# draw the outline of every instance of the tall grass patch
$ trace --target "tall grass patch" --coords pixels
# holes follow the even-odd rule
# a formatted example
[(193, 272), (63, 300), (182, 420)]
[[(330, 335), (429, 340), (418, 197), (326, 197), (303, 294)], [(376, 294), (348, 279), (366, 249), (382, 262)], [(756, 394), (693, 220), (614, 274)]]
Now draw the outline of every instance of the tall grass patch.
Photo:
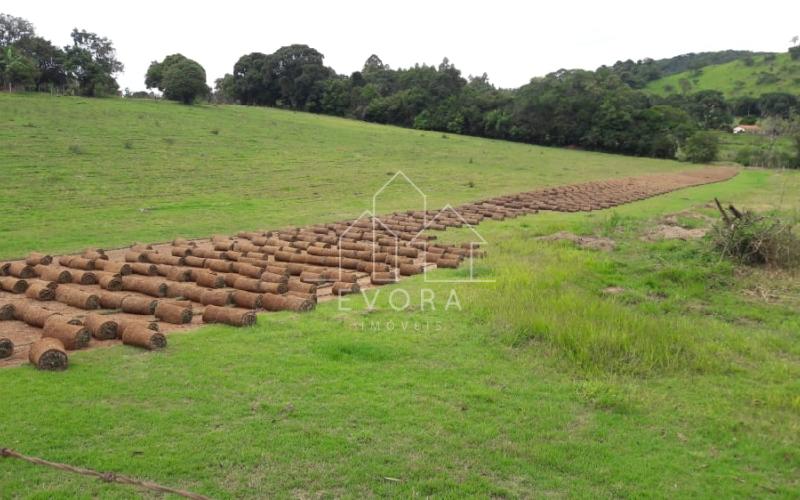
[[(642, 376), (679, 371), (703, 372), (720, 368), (719, 360), (714, 354), (715, 348), (696, 335), (696, 324), (676, 317), (649, 315), (615, 301), (605, 299), (587, 290), (581, 283), (591, 279), (591, 268), (599, 265), (594, 261), (605, 258), (593, 252), (574, 250), (565, 245), (549, 245), (541, 243), (522, 244), (518, 241), (505, 244), (515, 248), (491, 260), (495, 282), (475, 290), (474, 297), (484, 315), (493, 323), (494, 333), (511, 346), (523, 349), (531, 344), (545, 344), (582, 371)], [(513, 258), (514, 253), (523, 257)], [(530, 254), (535, 246), (535, 255)]]

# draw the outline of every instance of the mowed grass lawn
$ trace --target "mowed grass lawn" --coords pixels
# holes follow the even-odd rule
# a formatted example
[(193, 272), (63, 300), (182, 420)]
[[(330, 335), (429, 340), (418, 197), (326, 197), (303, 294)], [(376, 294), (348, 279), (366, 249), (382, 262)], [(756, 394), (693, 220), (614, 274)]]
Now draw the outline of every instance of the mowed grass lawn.
[[(52, 460), (121, 473), (222, 498), (412, 496), (463, 497), (581, 496), (586, 497), (651, 496), (796, 497), (800, 489), (800, 294), (795, 273), (740, 269), (710, 252), (707, 241), (650, 241), (643, 238), (665, 214), (687, 210), (715, 217), (708, 204), (715, 196), (739, 206), (797, 214), (800, 177), (796, 173), (748, 170), (728, 182), (684, 190), (610, 210), (585, 214), (541, 214), (479, 225), (489, 256), (475, 264), (477, 277), (495, 282), (469, 285), (426, 284), (420, 276), (366, 293), (343, 304), (329, 301), (310, 314), (261, 314), (256, 327), (244, 329), (214, 326), (170, 336), (168, 349), (154, 354), (123, 346), (72, 354), (68, 372), (40, 373), (28, 366), (1, 370), (0, 445)], [(129, 498), (143, 495), (141, 491), (0, 458), (0, 496)], [(601, 163), (669, 169), (686, 165), (479, 141), (500, 148), (522, 148), (516, 173), (506, 173), (509, 184), (491, 189), (526, 190), (523, 180), (546, 183), (582, 179), (582, 172), (566, 171), (558, 181), (558, 167), (586, 165), (587, 177), (602, 177)], [(613, 238), (617, 249), (606, 253), (534, 238), (564, 230)], [(538, 156), (554, 155), (548, 169), (526, 174), (524, 159)], [(431, 153), (467, 139), (431, 133)], [(329, 120), (272, 111), (231, 108), (228, 112), (262, 112), (295, 120)], [(331, 124), (407, 133), (416, 141), (419, 133), (332, 120)], [(435, 291), (434, 311), (419, 300), (424, 287)], [(310, 218), (314, 213), (279, 208), (264, 212)], [(465, 277), (467, 269), (435, 271), (439, 279)], [(389, 302), (394, 290), (395, 304), (410, 296), (410, 307), (395, 312)], [(442, 239), (456, 242), (469, 236), (462, 231), (447, 231)], [(461, 306), (444, 309), (453, 288)], [(66, 245), (66, 240), (41, 240), (42, 247)], [(497, 181), (476, 174), (476, 188)], [(688, 226), (703, 221), (685, 214), (678, 219)], [(131, 237), (149, 239), (143, 225)], [(467, 157), (463, 170), (451, 165), (451, 175), (470, 169)], [(610, 286), (622, 289), (614, 295), (602, 291)], [(175, 108), (176, 114), (206, 111)], [(442, 179), (454, 187), (462, 180)], [(466, 185), (456, 195), (471, 194)]]
[[(568, 182), (692, 168), (676, 162), (572, 151), (367, 124), (363, 122), (270, 109), (235, 106), (189, 106), (144, 100), (93, 99), (0, 93), (0, 226), (0, 259), (21, 257), (33, 250), (52, 252), (79, 251), (87, 246), (118, 247), (137, 242), (167, 241), (177, 236), (204, 237), (212, 234), (342, 220), (372, 208), (372, 196), (396, 171), (402, 170), (425, 191), (431, 208)], [(403, 190), (383, 198), (380, 211), (421, 208), (413, 190)]]

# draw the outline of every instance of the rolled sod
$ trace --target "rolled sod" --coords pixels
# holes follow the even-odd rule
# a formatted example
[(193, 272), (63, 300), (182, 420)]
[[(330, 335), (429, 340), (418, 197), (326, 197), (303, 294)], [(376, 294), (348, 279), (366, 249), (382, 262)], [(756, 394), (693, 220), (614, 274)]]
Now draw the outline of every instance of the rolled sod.
[(192, 311), (191, 307), (187, 307), (164, 301), (160, 301), (156, 307), (154, 313), (159, 320), (169, 323), (176, 324), (184, 324), (192, 322)]
[(126, 327), (122, 333), (122, 340), (124, 344), (143, 348), (151, 350), (161, 349), (167, 346), (167, 342), (166, 338), (162, 333), (152, 330), (141, 324), (134, 323)]
[(436, 261), (436, 266), (439, 268), (458, 268), (461, 262), (457, 259), (441, 258)]
[(215, 290), (206, 290), (201, 293), (199, 302), (205, 305), (224, 306), (231, 303), (231, 290), (213, 289)]
[(262, 294), (262, 308), (268, 311), (280, 311), (287, 310), (299, 312), (309, 311), (315, 308), (315, 303), (310, 300), (292, 296), (286, 296), (268, 293)]
[(197, 302), (202, 302), (202, 294), (210, 290), (191, 283), (170, 283), (168, 286), (168, 291), (167, 296), (172, 298), (181, 297)]
[(286, 293), (289, 289), (287, 282), (280, 283), (270, 282), (261, 282), (260, 288), (260, 292), (278, 294)]
[(239, 307), (251, 309), (260, 309), (262, 306), (262, 294), (254, 293), (242, 290), (236, 290), (231, 293), (231, 299), (234, 304)]
[(131, 263), (129, 264), (132, 274), (136, 274), (146, 276), (155, 276), (158, 274), (156, 265), (149, 263), (145, 263), (139, 262), (137, 263)]
[(123, 291), (134, 291), (155, 297), (162, 297), (166, 296), (167, 290), (167, 283), (159, 279), (150, 279), (137, 276), (126, 276), (122, 278)]
[(304, 283), (296, 279), (293, 279), (288, 282), (287, 287), (288, 291), (295, 291), (300, 292), (307, 293), (311, 294), (316, 292), (317, 286), (311, 283)]
[(72, 273), (66, 269), (54, 266), (36, 265), (34, 269), (38, 276), (43, 280), (55, 282), (60, 284), (71, 283), (73, 279), (72, 277)]
[(157, 321), (149, 321), (141, 319), (133, 319), (122, 317), (116, 319), (118, 326), (118, 337), (121, 338), (124, 333), (126, 329), (133, 327), (140, 326), (153, 331), (158, 332), (159, 328)]
[(376, 272), (371, 274), (371, 283), (377, 285), (382, 285), (394, 283), (398, 281), (397, 277), (394, 272)]
[(84, 320), (84, 325), (90, 332), (93, 337), (99, 340), (108, 340), (118, 338), (119, 325), (116, 321), (100, 314), (88, 314)]
[(76, 256), (63, 256), (59, 258), (59, 263), (63, 266), (77, 269), (86, 270), (95, 270), (95, 260), (85, 258)]
[(357, 277), (355, 273), (349, 272), (343, 270), (335, 269), (330, 269), (322, 272), (321, 275), (323, 278), (329, 281), (340, 282), (355, 283), (357, 281)]
[(41, 370), (58, 371), (65, 370), (68, 366), (68, 357), (62, 342), (55, 338), (41, 338), (31, 345), (29, 353), (29, 360), (37, 369)]
[(28, 288), (25, 292), (26, 297), (36, 300), (43, 301), (51, 301), (55, 299), (55, 290), (44, 283), (34, 283), (28, 287)]
[(100, 273), (96, 273), (97, 275), (98, 282), (101, 288), (111, 291), (122, 291), (123, 287), (122, 279), (120, 275), (107, 272), (102, 272)]
[(84, 325), (76, 325), (66, 322), (61, 315), (48, 318), (43, 327), (43, 337), (48, 338), (55, 338), (61, 341), (64, 347), (68, 350), (75, 350), (83, 348), (87, 346), (91, 338), (91, 333)]
[(187, 254), (184, 258), (186, 265), (192, 267), (203, 268), (205, 265), (205, 258), (200, 257), (196, 256), (188, 256)]
[(332, 287), (332, 294), (337, 295), (344, 295), (349, 294), (356, 293), (360, 291), (360, 287), (357, 283), (347, 282), (335, 282)]
[(246, 264), (240, 263), (234, 268), (237, 273), (250, 278), (260, 278), (263, 280), (262, 274), (264, 274), (262, 268), (251, 264)]
[(225, 282), (224, 277), (213, 273), (208, 271), (197, 271), (195, 274), (195, 280), (198, 285), (203, 287), (210, 288), (221, 288), (225, 286)]
[(259, 277), (260, 277), (261, 281), (267, 282), (282, 283), (287, 283), (289, 275), (288, 272), (279, 274), (268, 271), (262, 273)]
[(6, 303), (8, 304), (0, 304), (0, 321), (6, 321), (13, 320), (15, 316), (15, 305)]
[(133, 314), (148, 315), (154, 314), (158, 301), (149, 297), (145, 297), (132, 295), (128, 295), (122, 299), (120, 307), (124, 312)]
[(95, 263), (97, 268), (106, 272), (123, 275), (123, 276), (132, 274), (133, 272), (132, 268), (128, 263), (116, 261), (108, 261), (100, 260)]
[(96, 274), (91, 271), (83, 271), (79, 270), (72, 272), (73, 282), (83, 285), (93, 285), (98, 283), (98, 279)]
[(192, 281), (192, 274), (191, 270), (183, 268), (177, 267), (171, 267), (166, 274), (166, 278), (171, 281), (182, 282)]
[(424, 269), (422, 265), (415, 264), (411, 263), (404, 263), (399, 265), (399, 270), (401, 275), (407, 276), (419, 274), (423, 273)]
[(10, 276), (0, 278), (0, 289), (13, 293), (18, 294), (24, 293), (28, 287), (28, 282), (25, 280)]
[(243, 277), (239, 277), (234, 280), (233, 284), (233, 288), (234, 288), (251, 292), (262, 292), (262, 282), (258, 279)]
[(229, 261), (222, 260), (216, 259), (207, 259), (205, 262), (204, 267), (216, 272), (222, 272), (227, 273), (233, 271), (233, 262)]
[(3, 274), (12, 276), (23, 279), (34, 278), (36, 275), (34, 268), (25, 262), (19, 261), (10, 263), (3, 266)]
[(40, 264), (45, 265), (51, 264), (53, 260), (52, 256), (45, 254), (37, 252), (31, 252), (26, 259), (26, 263), (30, 266), (35, 266)]
[(14, 318), (31, 326), (43, 328), (48, 319), (54, 316), (61, 316), (61, 314), (46, 308), (32, 304), (26, 303), (19, 303), (15, 305), (14, 314)]
[(99, 302), (102, 309), (121, 309), (123, 300), (131, 294), (120, 293), (109, 291), (98, 291)]
[(252, 310), (246, 309), (214, 306), (210, 305), (205, 307), (202, 320), (206, 323), (221, 323), (236, 326), (248, 326), (253, 325), (256, 321), (256, 314)]
[(104, 250), (100, 249), (86, 249), (80, 257), (94, 261), (99, 260), (108, 260), (108, 256), (106, 255)]
[(13, 354), (14, 350), (14, 345), (12, 341), (8, 338), (0, 337), (0, 359), (9, 357)]
[(291, 290), (284, 295), (290, 297), (298, 297), (305, 300), (308, 300), (316, 304), (317, 300), (317, 296), (316, 293), (308, 293), (296, 291), (291, 291)]
[(55, 291), (55, 299), (59, 302), (82, 309), (88, 310), (92, 310), (100, 308), (100, 300), (98, 296), (78, 289), (63, 286), (59, 286)]

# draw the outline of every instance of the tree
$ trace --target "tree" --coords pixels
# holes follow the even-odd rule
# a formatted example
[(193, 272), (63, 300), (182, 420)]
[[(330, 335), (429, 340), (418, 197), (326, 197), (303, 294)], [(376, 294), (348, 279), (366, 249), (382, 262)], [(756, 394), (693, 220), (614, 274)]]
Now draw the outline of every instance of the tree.
[(705, 90), (696, 93), (690, 96), (688, 106), (688, 111), (697, 121), (700, 127), (707, 130), (718, 130), (728, 128), (733, 119), (730, 107), (721, 92), (714, 90)]
[(10, 91), (20, 88), (25, 88), (31, 86), (35, 83), (36, 73), (36, 67), (33, 61), (16, 50), (12, 47), (6, 47), (0, 58), (0, 79), (3, 85)]
[(213, 101), (216, 103), (226, 103), (228, 104), (236, 102), (235, 85), (235, 80), (232, 74), (226, 73), (223, 77), (215, 80), (215, 85), (213, 95)]
[(706, 163), (716, 160), (719, 149), (719, 141), (716, 135), (710, 132), (698, 132), (688, 139), (684, 149), (684, 153), (687, 160), (696, 163)]
[(165, 58), (162, 62), (152, 61), (147, 71), (145, 79), (145, 84), (148, 89), (156, 88), (161, 91), (164, 92), (163, 81), (164, 71), (171, 65), (188, 59), (180, 53), (167, 56)]
[(759, 100), (759, 105), (762, 115), (767, 116), (779, 116), (788, 119), (791, 114), (800, 110), (800, 100), (792, 94), (780, 92), (762, 94)]
[(37, 68), (35, 82), (35, 91), (47, 90), (64, 89), (68, 82), (68, 78), (65, 66), (65, 60), (66, 56), (63, 50), (55, 46), (49, 41), (41, 37), (33, 36), (18, 41), (14, 46), (33, 61)]
[(33, 25), (28, 21), (22, 18), (0, 13), (0, 48), (5, 48), (21, 40), (35, 36), (35, 31)]
[(113, 75), (124, 70), (123, 64), (117, 60), (115, 50), (111, 41), (104, 37), (75, 28), (71, 34), (73, 45), (64, 48), (66, 55), (66, 66), (69, 76), (77, 82), (79, 94), (86, 96), (97, 96), (108, 95), (116, 93), (119, 87)]
[(163, 87), (164, 97), (168, 99), (178, 101), (184, 104), (192, 104), (197, 98), (207, 96), (210, 90), (206, 83), (206, 74), (204, 68), (197, 62), (186, 58), (171, 63), (163, 68), (163, 75), (161, 83)]

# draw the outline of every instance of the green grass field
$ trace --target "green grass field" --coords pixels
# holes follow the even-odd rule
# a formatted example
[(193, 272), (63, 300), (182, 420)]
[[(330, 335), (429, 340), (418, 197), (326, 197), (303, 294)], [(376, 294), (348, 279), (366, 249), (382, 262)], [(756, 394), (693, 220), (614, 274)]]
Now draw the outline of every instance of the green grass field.
[[(649, 83), (645, 89), (661, 95), (684, 92), (683, 85), (688, 85), (689, 93), (705, 90), (720, 90), (728, 97), (749, 96), (758, 96), (770, 92), (787, 92), (795, 94), (800, 93), (800, 61), (791, 60), (788, 53), (777, 54), (773, 61), (765, 60), (765, 56), (757, 56), (753, 58), (754, 64), (749, 66), (742, 60), (738, 60), (723, 64), (704, 67), (697, 72), (688, 71), (668, 76)], [(682, 80), (688, 83), (681, 84)]]
[[(489, 256), (476, 263), (477, 277), (495, 282), (469, 285), (425, 284), (421, 276), (367, 293), (371, 308), (359, 297), (322, 304), (311, 314), (262, 314), (253, 329), (213, 326), (169, 337), (169, 348), (156, 354), (122, 346), (73, 354), (69, 371), (42, 374), (27, 366), (1, 370), (0, 445), (56, 461), (127, 474), (221, 498), (413, 496), (556, 497), (796, 497), (800, 489), (800, 295), (796, 273), (739, 268), (711, 253), (707, 241), (649, 241), (643, 237), (667, 214), (685, 211), (679, 218), (688, 227), (716, 214), (707, 205), (715, 196), (740, 206), (798, 216), (800, 174), (750, 169), (728, 182), (684, 190), (607, 211), (570, 214), (543, 213), (479, 226)], [(0, 106), (15, 113), (1, 132), (19, 141), (2, 150), (3, 183), (18, 186), (3, 202), (3, 254), (18, 254), (32, 247), (55, 251), (108, 242), (112, 244), (342, 217), (362, 209), (362, 195), (399, 167), (421, 177), (435, 204), (585, 179), (688, 167), (679, 163), (541, 148), (412, 131), (272, 110), (222, 107), (184, 108), (163, 103), (54, 99), (0, 95)], [(0, 458), (0, 497), (140, 497), (139, 491)], [(534, 238), (564, 230), (613, 238), (617, 248), (608, 254)], [(394, 312), (389, 301), (393, 289), (411, 296), (411, 307)], [(61, 196), (50, 196), (39, 181), (51, 168)], [(436, 291), (435, 311), (419, 303), (423, 287)], [(436, 271), (436, 278), (463, 277), (467, 269)], [(452, 285), (462, 307), (444, 309)], [(443, 240), (456, 242), (468, 236), (463, 230), (445, 232)], [(29, 137), (47, 131), (55, 147)], [(35, 208), (7, 215), (5, 208), (20, 204)], [(68, 147), (79, 142), (86, 152), (71, 156)], [(86, 132), (76, 132), (90, 115), (96, 117)], [(131, 150), (121, 142), (140, 131)], [(160, 197), (173, 191), (181, 195), (178, 203)], [(276, 134), (282, 147), (266, 148)], [(141, 204), (155, 208), (138, 214)]]
[[(181, 106), (174, 103), (115, 99), (100, 100), (0, 93), (0, 166), (0, 185), (5, 193), (0, 199), (0, 258), (21, 257), (33, 249), (54, 252), (77, 251), (87, 246), (116, 247), (139, 241), (168, 241), (176, 236), (203, 237), (213, 234), (340, 220), (358, 215), (372, 206), (372, 194), (400, 169), (425, 189), (431, 207), (575, 181), (692, 168), (675, 162), (578, 152), (368, 124), (362, 122), (280, 110), (234, 106)], [(385, 211), (418, 206), (411, 190), (385, 200)]]

